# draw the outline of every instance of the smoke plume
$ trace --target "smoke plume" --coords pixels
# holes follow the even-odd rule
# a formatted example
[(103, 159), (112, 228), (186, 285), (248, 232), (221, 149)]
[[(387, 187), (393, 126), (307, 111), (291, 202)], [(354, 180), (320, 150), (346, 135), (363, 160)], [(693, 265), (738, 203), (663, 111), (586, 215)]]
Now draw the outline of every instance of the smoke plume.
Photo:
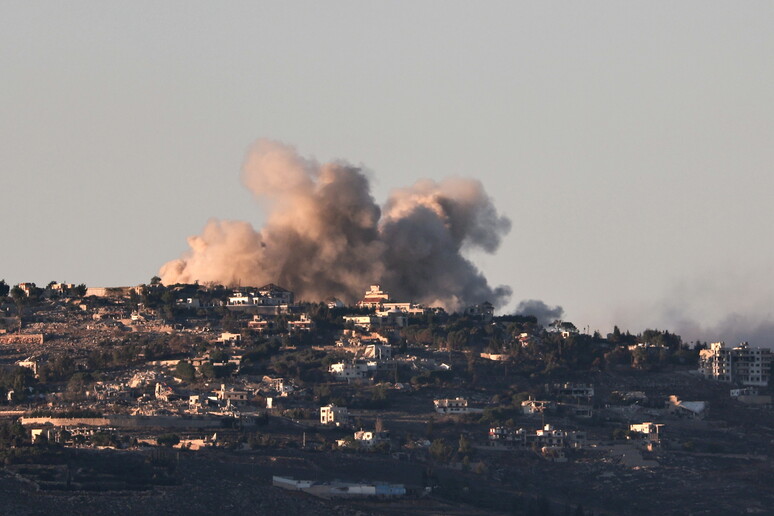
[(317, 301), (333, 296), (351, 302), (359, 298), (370, 284), (379, 283), (397, 300), (414, 301), (454, 310), (488, 300), (498, 307), (507, 302), (511, 292), (507, 286), (491, 287), (481, 272), (462, 254), (463, 250), (480, 249), (493, 254), (510, 228), (510, 220), (498, 214), (480, 182), (471, 179), (423, 180), (392, 193), (382, 211), (371, 195), (369, 181), (360, 169), (344, 162), (320, 164), (300, 156), (291, 146), (260, 139), (249, 151), (242, 169), (242, 183), (270, 210), (266, 226), (257, 231), (247, 222), (210, 220), (200, 235), (188, 238), (190, 249), (179, 259), (168, 262), (159, 271), (164, 284), (201, 282), (206, 283), (263, 285), (272, 281), (294, 291), (299, 299)]
[(552, 307), (540, 300), (531, 299), (521, 301), (516, 308), (515, 315), (530, 316), (536, 317), (538, 324), (546, 326), (554, 321), (563, 317), (564, 311), (562, 307), (557, 305)]

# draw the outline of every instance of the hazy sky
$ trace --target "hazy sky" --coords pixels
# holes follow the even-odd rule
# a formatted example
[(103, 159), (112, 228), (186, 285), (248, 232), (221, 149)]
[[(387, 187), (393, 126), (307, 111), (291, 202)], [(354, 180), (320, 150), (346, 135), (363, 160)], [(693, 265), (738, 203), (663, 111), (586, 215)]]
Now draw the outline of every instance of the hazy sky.
[(245, 150), (256, 138), (269, 137), (294, 145), (301, 154), (323, 160), (341, 158), (366, 167), (372, 177), (377, 200), (421, 177), (471, 176), (479, 178), (514, 227), (495, 256), (474, 257), (492, 283), (512, 286), (511, 311), (520, 300), (533, 298), (564, 307), (567, 320), (606, 332), (615, 324), (635, 332), (651, 326), (683, 332), (687, 338), (748, 339), (759, 346), (774, 343), (774, 244), (771, 237), (774, 214), (774, 4), (767, 2), (247, 2), (59, 2), (1, 1), (0, 6), (0, 221), (0, 276), (9, 282), (62, 280), (98, 286), (146, 283), (162, 264), (186, 250), (186, 237), (200, 232), (210, 217), (247, 220), (260, 228), (265, 214), (238, 181)]

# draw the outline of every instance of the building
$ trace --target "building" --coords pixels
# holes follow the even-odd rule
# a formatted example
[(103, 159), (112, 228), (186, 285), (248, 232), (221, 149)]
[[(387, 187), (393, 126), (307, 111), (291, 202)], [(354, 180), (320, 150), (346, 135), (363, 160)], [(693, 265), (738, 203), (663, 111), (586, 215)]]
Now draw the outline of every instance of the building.
[(464, 315), (474, 318), (479, 319), (485, 322), (491, 321), (494, 315), (494, 306), (487, 301), (480, 304), (469, 306), (464, 309)]
[(341, 407), (331, 404), (331, 405), (320, 407), (320, 424), (326, 425), (345, 426), (349, 424), (349, 418), (348, 409), (345, 407)]
[(646, 440), (650, 442), (656, 443), (660, 442), (660, 438), (661, 428), (665, 425), (649, 422), (644, 422), (637, 424), (631, 424), (629, 429), (631, 433), (639, 434)]
[(270, 331), (274, 331), (275, 324), (273, 320), (270, 320), (265, 317), (261, 315), (257, 314), (258, 315), (253, 315), (253, 319), (247, 323), (248, 330), (254, 331), (260, 334)]
[(292, 379), (287, 379), (280, 377), (274, 378), (266, 375), (262, 378), (262, 382), (263, 389), (267, 389), (270, 391), (278, 393), (282, 397), (286, 397), (295, 391), (296, 389)]
[(261, 298), (261, 304), (274, 306), (287, 305), (292, 305), (294, 301), (294, 293), (284, 288), (272, 283), (270, 283), (258, 289), (258, 292)]
[(546, 389), (548, 391), (558, 396), (578, 398), (592, 398), (594, 395), (594, 388), (593, 384), (571, 383), (564, 383), (562, 384), (554, 384)]
[(193, 309), (197, 309), (201, 308), (201, 301), (197, 298), (178, 298), (176, 301), (176, 306), (180, 308)]
[(442, 414), (465, 414), (478, 411), (468, 407), (468, 401), (463, 398), (457, 397), (453, 399), (438, 399), (434, 400), (434, 404), (436, 412)]
[(371, 285), (369, 290), (365, 294), (363, 299), (356, 304), (360, 308), (370, 308), (378, 310), (383, 310), (383, 304), (390, 301), (389, 294), (382, 291), (380, 285)]
[(550, 411), (554, 411), (558, 408), (556, 402), (547, 400), (534, 400), (530, 398), (521, 402), (522, 410), (525, 415), (531, 415), (543, 413), (548, 410)]
[(226, 332), (222, 332), (220, 337), (216, 341), (224, 343), (229, 343), (240, 342), (242, 339), (242, 335), (237, 333)]
[(299, 333), (302, 332), (311, 332), (314, 328), (314, 324), (307, 314), (301, 314), (298, 320), (291, 320), (287, 322), (288, 330), (291, 332)]
[(25, 360), (19, 361), (15, 364), (20, 367), (24, 367), (32, 370), (36, 378), (38, 374), (38, 363), (36, 359), (32, 357), (30, 357)]
[(366, 331), (371, 331), (382, 326), (383, 317), (375, 315), (367, 315), (363, 316), (344, 316), (343, 318), (345, 323), (351, 323), (355, 328), (359, 328)]
[(389, 432), (383, 431), (360, 430), (354, 433), (354, 441), (366, 447), (370, 447), (383, 442), (389, 442)]
[(761, 395), (758, 388), (746, 387), (739, 389), (731, 389), (730, 396), (738, 401), (747, 405), (751, 405), (761, 407), (770, 407), (772, 403), (772, 395)]
[(706, 415), (708, 411), (709, 403), (705, 401), (686, 401), (680, 400), (678, 396), (671, 394), (665, 404), (665, 407), (668, 413), (680, 417), (692, 419), (703, 419)]
[(333, 374), (338, 380), (345, 380), (347, 381), (363, 379), (367, 378), (371, 372), (376, 370), (376, 363), (372, 361), (372, 363), (360, 361), (354, 362), (343, 362), (331, 364), (329, 367), (329, 373)]
[(586, 443), (586, 433), (582, 431), (565, 431), (554, 428), (551, 424), (546, 424), (541, 428), (534, 431), (530, 432), (522, 428), (517, 429), (505, 427), (492, 427), (489, 431), (489, 444), (495, 446), (511, 446), (523, 448), (583, 448)]
[(392, 353), (393, 349), (391, 345), (375, 344), (369, 344), (365, 346), (364, 345), (363, 350), (362, 357), (367, 359), (388, 360), (392, 358)]
[(238, 390), (231, 388), (227, 389), (225, 384), (221, 384), (221, 388), (219, 390), (215, 391), (219, 400), (233, 403), (243, 403), (247, 402), (248, 398), (248, 392), (243, 390)]
[(732, 382), (747, 386), (768, 386), (770, 378), (772, 365), (772, 350), (765, 348), (751, 348), (746, 341), (731, 349), (727, 348), (723, 342), (711, 343), (709, 349), (701, 350), (699, 357), (699, 371), (703, 376), (720, 381)]

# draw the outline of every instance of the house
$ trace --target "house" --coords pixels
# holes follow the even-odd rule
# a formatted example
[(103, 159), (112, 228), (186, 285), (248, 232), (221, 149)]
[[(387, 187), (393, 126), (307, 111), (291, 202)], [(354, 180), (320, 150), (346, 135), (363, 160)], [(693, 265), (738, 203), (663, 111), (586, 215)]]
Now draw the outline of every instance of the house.
[(376, 365), (374, 362), (372, 368), (367, 362), (361, 361), (356, 361), (354, 362), (343, 362), (331, 364), (329, 367), (329, 373), (333, 374), (338, 380), (344, 380), (349, 381), (367, 378), (371, 372), (376, 370)]
[(722, 381), (738, 383), (747, 386), (768, 386), (770, 378), (773, 358), (772, 350), (765, 348), (751, 348), (746, 341), (731, 349), (727, 348), (723, 342), (710, 343), (710, 348), (699, 351), (699, 371), (704, 377)]
[(242, 335), (238, 333), (223, 332), (217, 340), (219, 342), (225, 343), (229, 343), (240, 342), (242, 339)]
[(557, 333), (561, 334), (563, 338), (569, 338), (570, 336), (579, 334), (579, 332), (573, 323), (559, 320), (556, 320), (549, 325), (546, 331), (550, 333)]
[(631, 424), (629, 430), (633, 433), (641, 435), (643, 439), (653, 443), (660, 443), (660, 436), (661, 428), (665, 425), (649, 422), (643, 422), (645, 423)]
[(34, 444), (44, 439), (47, 442), (59, 442), (60, 438), (60, 431), (51, 426), (47, 426), (43, 428), (34, 428), (30, 430), (31, 434), (31, 439)]
[(344, 316), (343, 318), (345, 323), (352, 323), (356, 328), (360, 328), (366, 331), (371, 331), (375, 328), (381, 327), (382, 325), (383, 318), (377, 315), (367, 315), (363, 316)]
[(584, 448), (587, 438), (584, 431), (565, 431), (554, 428), (551, 424), (547, 424), (531, 433), (523, 428), (516, 429), (507, 427), (490, 427), (488, 436), (490, 445), (510, 446), (524, 448)]
[(488, 360), (495, 361), (507, 361), (510, 359), (510, 355), (506, 354), (500, 354), (481, 352), (480, 357)]
[(593, 417), (593, 407), (589, 405), (574, 404), (568, 403), (559, 403), (562, 412), (570, 415), (577, 418), (589, 418)]
[(332, 297), (326, 300), (327, 307), (332, 310), (334, 309), (346, 307), (345, 303), (344, 303), (340, 300), (338, 298)]
[(382, 291), (380, 285), (376, 285), (371, 285), (369, 289), (365, 294), (363, 299), (356, 304), (360, 308), (371, 308), (377, 310), (383, 310), (383, 303), (390, 301), (389, 294)]
[(36, 288), (36, 284), (34, 283), (28, 283), (24, 282), (26, 283), (19, 283), (18, 285), (19, 289), (21, 289), (28, 298), (31, 294)]
[(228, 297), (227, 306), (236, 306), (253, 305), (255, 297), (253, 293), (244, 293), (240, 291), (235, 291), (232, 296)]
[(320, 423), (324, 425), (345, 426), (349, 425), (349, 418), (348, 409), (345, 407), (340, 407), (332, 404), (326, 406), (320, 407)]
[(280, 377), (274, 378), (265, 375), (262, 379), (262, 383), (267, 386), (270, 390), (278, 392), (282, 396), (286, 396), (291, 393), (295, 391), (295, 387), (290, 379), (290, 381)]
[(287, 324), (289, 332), (294, 333), (306, 332), (306, 333), (310, 332), (314, 329), (314, 325), (313, 321), (309, 318), (307, 314), (301, 314), (298, 320), (287, 321)]
[(33, 374), (37, 377), (38, 371), (38, 363), (36, 359), (32, 357), (30, 357), (25, 360), (19, 361), (15, 364), (20, 367), (24, 367), (32, 370)]
[(260, 334), (270, 331), (274, 330), (275, 325), (274, 321), (266, 318), (262, 315), (257, 314), (253, 315), (253, 319), (246, 324), (249, 330), (255, 331)]
[(526, 415), (531, 415), (538, 414), (542, 413), (546, 411), (552, 411), (556, 410), (557, 406), (554, 401), (540, 400), (535, 400), (531, 399), (526, 400), (521, 403), (523, 413)]
[(536, 345), (541, 343), (541, 339), (538, 337), (525, 332), (523, 332), (518, 335), (517, 339), (523, 348), (528, 347), (532, 345)]
[(468, 407), (468, 403), (467, 399), (457, 397), (453, 399), (438, 399), (434, 400), (435, 412), (442, 414), (466, 414), (476, 411)]
[(229, 402), (233, 404), (238, 403), (243, 403), (247, 402), (248, 398), (248, 392), (243, 390), (239, 390), (231, 388), (227, 389), (226, 388), (225, 384), (221, 384), (221, 388), (219, 390), (215, 391), (219, 400)]
[(408, 318), (405, 313), (397, 308), (393, 308), (389, 310), (377, 311), (376, 315), (381, 318), (381, 325), (386, 327), (395, 328), (401, 328), (407, 326), (408, 322)]
[(384, 302), (382, 305), (382, 310), (386, 312), (396, 310), (413, 317), (419, 317), (430, 311), (427, 308), (421, 305), (410, 302)]
[(708, 411), (709, 403), (705, 401), (682, 401), (675, 395), (670, 395), (665, 404), (668, 413), (680, 417), (695, 419), (703, 419), (706, 415)]
[(168, 402), (175, 397), (174, 389), (167, 385), (159, 382), (155, 385), (154, 393), (156, 400)]
[(760, 395), (759, 390), (756, 388), (746, 387), (748, 388), (736, 389), (731, 389), (730, 395), (738, 401), (747, 405), (753, 405), (761, 407), (770, 407), (772, 403), (772, 395)]
[(383, 442), (389, 442), (389, 432), (385, 431), (380, 432), (368, 430), (369, 431), (362, 430), (354, 432), (354, 441), (365, 447), (370, 447)]
[(488, 322), (492, 320), (494, 313), (494, 307), (490, 302), (486, 302), (479, 304), (470, 306), (465, 308), (464, 315), (475, 318), (480, 319), (485, 322)]
[(554, 384), (549, 387), (547, 385), (547, 391), (552, 393), (558, 396), (578, 398), (592, 398), (594, 395), (594, 388), (593, 384), (573, 383)]
[(178, 308), (195, 309), (199, 309), (201, 306), (201, 301), (197, 298), (178, 298), (175, 303)]
[(294, 293), (284, 288), (272, 283), (271, 283), (257, 289), (261, 299), (260, 304), (273, 306), (288, 305), (292, 305), (294, 301)]
[(371, 359), (386, 360), (392, 358), (392, 353), (393, 349), (391, 345), (374, 344), (370, 344), (365, 346), (363, 350), (362, 357)]

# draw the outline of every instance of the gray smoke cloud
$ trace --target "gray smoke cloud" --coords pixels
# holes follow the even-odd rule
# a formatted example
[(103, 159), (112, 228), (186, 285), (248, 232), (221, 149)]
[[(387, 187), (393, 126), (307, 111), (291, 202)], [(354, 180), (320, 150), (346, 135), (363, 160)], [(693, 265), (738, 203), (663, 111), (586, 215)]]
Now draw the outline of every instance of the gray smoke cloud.
[(491, 287), (482, 273), (461, 253), (476, 248), (493, 254), (511, 227), (509, 219), (498, 214), (480, 182), (471, 179), (455, 178), (437, 182), (423, 179), (410, 187), (393, 191), (382, 211), (371, 195), (369, 181), (360, 169), (345, 162), (320, 163), (301, 157), (291, 146), (267, 140), (258, 140), (249, 151), (242, 168), (242, 182), (270, 212), (266, 225), (258, 231), (245, 221), (210, 220), (200, 235), (188, 238), (190, 249), (181, 257), (162, 266), (159, 274), (165, 284), (201, 282), (206, 283), (257, 285), (273, 282), (295, 291), (300, 299), (316, 301), (335, 296), (350, 302), (357, 300), (370, 284), (381, 283), (394, 299), (415, 301), (454, 310), (487, 300), (498, 306), (505, 305), (512, 291), (506, 286)]
[(725, 341), (730, 346), (747, 340), (752, 346), (774, 348), (774, 313), (771, 308), (774, 304), (774, 291), (765, 287), (774, 280), (774, 270), (767, 264), (729, 270), (714, 270), (699, 272), (674, 280), (665, 295), (659, 301), (619, 307), (614, 317), (621, 329), (628, 328), (639, 331), (649, 328), (666, 329), (681, 336), (684, 342), (689, 343), (698, 340), (705, 342)]
[(552, 307), (540, 300), (530, 299), (521, 301), (516, 308), (515, 315), (530, 316), (536, 317), (538, 324), (545, 326), (558, 319), (562, 319), (565, 310), (559, 305)]

